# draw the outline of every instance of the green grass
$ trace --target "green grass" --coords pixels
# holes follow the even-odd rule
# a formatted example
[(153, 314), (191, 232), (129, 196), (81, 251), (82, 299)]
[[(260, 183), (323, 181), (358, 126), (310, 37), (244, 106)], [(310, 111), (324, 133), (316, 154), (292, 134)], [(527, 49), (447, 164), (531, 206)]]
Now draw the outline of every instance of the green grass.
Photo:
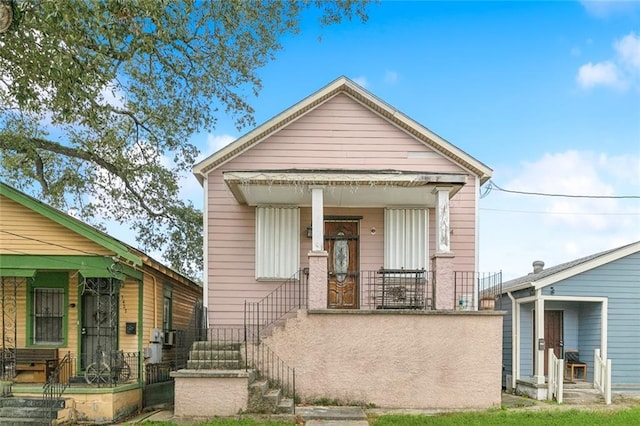
[(547, 410), (516, 411), (508, 410), (493, 410), (482, 412), (449, 413), (430, 416), (422, 415), (384, 415), (370, 420), (370, 424), (376, 426), (392, 426), (436, 425), (449, 426), (462, 425), (466, 426), (485, 425), (516, 425), (520, 426), (537, 425), (615, 425), (640, 425), (640, 406), (635, 408), (612, 411)]

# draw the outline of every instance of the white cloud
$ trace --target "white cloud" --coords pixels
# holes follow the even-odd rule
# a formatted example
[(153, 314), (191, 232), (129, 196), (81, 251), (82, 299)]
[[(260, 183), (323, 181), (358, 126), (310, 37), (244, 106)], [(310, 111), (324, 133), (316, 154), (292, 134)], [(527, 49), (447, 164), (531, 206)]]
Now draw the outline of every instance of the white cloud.
[[(503, 270), (505, 280), (530, 273), (532, 261), (539, 259), (545, 261), (547, 267), (640, 240), (640, 199), (569, 198), (511, 194), (494, 190), (480, 202), (480, 251), (481, 271)], [(504, 189), (532, 192), (581, 195), (631, 195), (640, 193), (640, 156), (636, 153), (618, 156), (586, 151), (572, 150), (558, 153), (546, 153), (536, 161), (519, 163), (516, 174), (509, 178), (500, 176), (500, 169), (496, 170), (494, 181)]]
[(578, 72), (577, 79), (578, 83), (584, 88), (590, 88), (601, 85), (616, 88), (623, 88), (625, 85), (620, 76), (616, 64), (609, 61), (594, 64), (590, 62), (580, 67)]
[(395, 84), (397, 81), (399, 77), (398, 73), (395, 71), (386, 71), (384, 79), (385, 83), (390, 84)]
[(578, 71), (576, 79), (578, 83), (582, 88), (589, 89), (598, 86), (603, 86), (625, 91), (628, 87), (634, 86), (640, 90), (640, 37), (632, 32), (613, 42), (614, 58), (596, 63), (590, 62), (581, 66)]
[(226, 134), (220, 135), (208, 134), (207, 136), (206, 149), (200, 155), (196, 161), (200, 161), (204, 159), (223, 148), (238, 138), (232, 135)]
[(368, 84), (368, 81), (366, 77), (364, 76), (360, 76), (352, 79), (354, 82), (364, 88), (367, 88)]
[(581, 0), (580, 2), (588, 14), (596, 18), (605, 19), (613, 16), (620, 15), (634, 14), (640, 10), (640, 2), (636, 1), (604, 0)]

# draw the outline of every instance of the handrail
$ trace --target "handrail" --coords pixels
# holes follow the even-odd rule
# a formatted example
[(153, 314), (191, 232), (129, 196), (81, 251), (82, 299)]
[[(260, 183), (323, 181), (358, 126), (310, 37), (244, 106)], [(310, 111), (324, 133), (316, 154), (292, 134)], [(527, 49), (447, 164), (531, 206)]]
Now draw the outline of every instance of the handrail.
[(603, 396), (607, 405), (611, 404), (611, 359), (603, 359), (601, 356), (600, 349), (594, 349), (594, 386)]
[(43, 397), (44, 405), (47, 409), (47, 418), (49, 419), (49, 423), (54, 420), (53, 416), (54, 408), (60, 399), (61, 396), (69, 386), (69, 379), (71, 376), (71, 353), (69, 351), (59, 363), (47, 379), (47, 381), (43, 388)]
[(564, 360), (555, 356), (554, 349), (550, 348), (548, 351), (548, 386), (547, 399), (551, 400), (555, 398), (558, 403), (563, 403), (563, 392), (564, 370)]
[(271, 383), (279, 387), (283, 395), (293, 400), (293, 414), (295, 414), (296, 388), (296, 377), (295, 368), (290, 367), (280, 358), (264, 343), (258, 343), (254, 344), (247, 342), (246, 346), (251, 346), (250, 357), (246, 359), (248, 365), (257, 372), (258, 377), (265, 378)]
[(244, 310), (244, 318), (245, 340), (253, 339), (256, 343), (260, 341), (260, 333), (292, 311), (307, 307), (307, 292), (308, 270), (304, 269), (297, 272), (278, 287), (257, 302), (251, 302), (245, 301)]

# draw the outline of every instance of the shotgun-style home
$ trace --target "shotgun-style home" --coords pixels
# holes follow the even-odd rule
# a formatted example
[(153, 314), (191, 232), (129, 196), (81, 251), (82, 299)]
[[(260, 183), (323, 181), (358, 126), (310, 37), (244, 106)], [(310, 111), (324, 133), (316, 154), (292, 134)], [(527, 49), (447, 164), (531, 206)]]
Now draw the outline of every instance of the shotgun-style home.
[(591, 255), (545, 269), (543, 261), (534, 261), (531, 273), (504, 283), (501, 307), (506, 311), (503, 336), (504, 386), (539, 399), (549, 398), (549, 358), (564, 360), (564, 368), (559, 376), (564, 382), (587, 383), (604, 393), (605, 401), (609, 402), (612, 390), (629, 391), (640, 390), (640, 286), (640, 241)]
[(501, 342), (502, 316), (498, 311), (478, 310), (479, 287), (499, 288), (500, 275), (478, 274), (478, 196), (480, 187), (492, 176), (490, 168), (348, 79), (341, 77), (197, 164), (193, 171), (205, 190), (205, 268), (204, 297), (211, 329), (244, 328), (247, 339), (255, 339), (295, 372), (296, 397), (308, 401), (324, 398), (345, 402), (361, 402), (392, 407), (487, 407), (500, 404)]
[[(172, 383), (155, 383), (169, 378), (169, 370), (178, 367), (186, 356), (186, 330), (197, 318), (202, 296), (202, 287), (137, 250), (74, 218), (0, 182), (0, 304), (2, 308), (0, 373), (2, 381), (0, 423), (20, 414), (29, 417), (47, 416), (53, 412), (53, 419), (64, 421), (112, 422), (156, 401), (172, 400)], [(22, 402), (24, 397), (33, 397), (40, 402)], [(14, 413), (10, 408), (21, 403), (24, 407)], [(47, 409), (37, 409), (43, 402)]]

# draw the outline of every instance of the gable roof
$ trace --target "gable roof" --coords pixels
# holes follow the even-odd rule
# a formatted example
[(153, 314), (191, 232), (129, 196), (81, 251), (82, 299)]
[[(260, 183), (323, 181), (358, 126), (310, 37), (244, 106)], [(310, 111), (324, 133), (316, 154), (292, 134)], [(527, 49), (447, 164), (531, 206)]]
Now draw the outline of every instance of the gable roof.
[(193, 172), (202, 185), (206, 174), (239, 155), (264, 140), (269, 136), (318, 106), (339, 94), (345, 94), (366, 107), (423, 143), (479, 177), (481, 185), (491, 177), (492, 170), (484, 164), (378, 98), (346, 77), (342, 76), (308, 97), (299, 102), (200, 162), (193, 166)]
[(503, 293), (530, 287), (537, 289), (553, 284), (581, 273), (609, 263), (632, 254), (640, 252), (640, 240), (633, 243), (620, 247), (600, 252), (545, 269), (537, 273), (532, 273), (503, 283)]

